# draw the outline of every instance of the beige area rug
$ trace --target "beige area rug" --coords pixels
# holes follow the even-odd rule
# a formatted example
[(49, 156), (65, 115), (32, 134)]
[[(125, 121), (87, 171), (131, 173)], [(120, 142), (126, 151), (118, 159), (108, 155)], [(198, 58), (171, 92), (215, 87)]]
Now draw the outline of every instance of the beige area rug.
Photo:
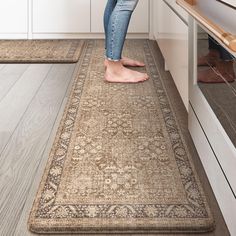
[(78, 72), (51, 151), (49, 160), (32, 209), (28, 223), (29, 229), (36, 233), (128, 233), (201, 232), (213, 230), (214, 226), (213, 219), (203, 191), (193, 166), (186, 146), (168, 100), (168, 96), (163, 86), (150, 49), (148, 40), (132, 40), (126, 42), (125, 51), (126, 56), (139, 59), (146, 62), (150, 80), (139, 84), (111, 84), (103, 81), (104, 72), (103, 61), (103, 40), (87, 41)]
[(47, 63), (45, 62), (52, 63), (70, 63), (77, 62), (79, 58), (84, 44), (84, 40), (77, 40), (73, 39), (63, 40), (56, 39), (52, 40), (0, 40), (0, 63)]

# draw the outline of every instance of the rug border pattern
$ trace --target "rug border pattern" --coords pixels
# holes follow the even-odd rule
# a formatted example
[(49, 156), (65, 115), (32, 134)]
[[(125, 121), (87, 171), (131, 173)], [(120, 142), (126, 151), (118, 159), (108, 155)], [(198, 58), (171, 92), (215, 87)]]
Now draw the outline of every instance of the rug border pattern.
[[(18, 58), (20, 59), (15, 58), (9, 59), (11, 58), (1, 58), (0, 56), (0, 63), (46, 63), (74, 63), (78, 62), (79, 59), (82, 51), (84, 47), (85, 41), (82, 39), (76, 40), (78, 39), (34, 39), (32, 40), (39, 41), (44, 41), (42, 40), (49, 41), (58, 41), (67, 40), (71, 42), (71, 45), (65, 57), (61, 58), (60, 57), (56, 58), (50, 58), (50, 56), (47, 56), (47, 58), (33, 58), (35, 57), (29, 58)], [(10, 40), (1, 40), (4, 41), (12, 41)], [(25, 40), (21, 40), (19, 41), (23, 41)]]

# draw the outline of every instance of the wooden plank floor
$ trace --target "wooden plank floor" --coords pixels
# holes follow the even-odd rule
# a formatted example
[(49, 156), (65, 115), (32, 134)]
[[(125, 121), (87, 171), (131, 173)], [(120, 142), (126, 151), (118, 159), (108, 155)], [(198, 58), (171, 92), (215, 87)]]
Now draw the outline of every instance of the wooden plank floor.
[(16, 82), (21, 76), (29, 66), (28, 64), (10, 64), (8, 65), (0, 64), (0, 102), (12, 87), (13, 88), (14, 83), (16, 83)]
[[(19, 220), (20, 219), (29, 194), (30, 189), (42, 159), (42, 157), (56, 119), (59, 112), (65, 99), (67, 89), (69, 85), (75, 68), (75, 64), (35, 64), (29, 66), (23, 75), (18, 79), (19, 83), (15, 83), (0, 103), (0, 119), (2, 123), (0, 125), (0, 137), (1, 143), (0, 148), (1, 152), (0, 161), (0, 225), (0, 235), (16, 235), (15, 231)], [(6, 67), (11, 67), (11, 65), (7, 65)], [(31, 93), (26, 96), (25, 93)], [(20, 235), (26, 235), (26, 232)], [(38, 180), (41, 180), (39, 175)]]
[[(41, 179), (52, 143), (67, 100), (68, 94), (70, 90), (72, 79), (79, 67), (79, 62), (76, 64), (36, 64), (32, 65), (26, 64), (0, 64), (0, 86), (3, 79), (8, 80), (3, 83), (5, 87), (0, 90), (2, 97), (0, 101), (0, 119), (5, 125), (0, 125), (0, 142), (4, 142), (0, 146), (0, 236), (30, 236), (34, 235), (27, 230), (27, 220), (39, 183)], [(204, 185), (206, 192), (210, 199), (217, 226), (215, 231), (211, 233), (201, 234), (205, 236), (228, 236), (229, 234), (225, 225), (203, 169), (198, 158), (195, 161), (197, 170)], [(179, 103), (175, 104), (186, 130), (185, 129), (186, 137), (190, 140), (186, 125), (187, 114), (175, 88), (171, 91), (173, 94), (173, 102), (179, 101)], [(162, 69), (162, 75), (166, 76), (165, 80), (169, 87), (174, 87), (173, 82)], [(160, 55), (157, 53), (157, 60), (161, 60)], [(182, 236), (194, 234), (178, 234)], [(153, 50), (159, 50), (154, 45)], [(190, 145), (194, 145), (189, 141)], [(170, 236), (174, 234), (167, 234)]]
[(5, 95), (2, 99), (0, 105), (0, 133), (4, 135), (1, 137), (0, 148), (0, 153), (2, 152), (9, 140), (13, 132), (16, 128), (19, 122), (28, 108), (31, 101), (34, 97), (38, 90), (40, 89), (41, 85), (47, 77), (47, 74), (50, 72), (52, 65), (46, 64), (36, 64), (34, 65), (30, 65), (22, 75), (14, 84)]

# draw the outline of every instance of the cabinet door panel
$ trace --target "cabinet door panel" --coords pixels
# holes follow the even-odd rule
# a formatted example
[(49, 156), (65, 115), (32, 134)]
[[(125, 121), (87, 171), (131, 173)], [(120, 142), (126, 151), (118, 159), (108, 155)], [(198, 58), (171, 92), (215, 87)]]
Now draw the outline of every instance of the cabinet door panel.
[(33, 0), (33, 33), (80, 33), (78, 32), (85, 33), (90, 32), (90, 1), (86, 0)]
[(188, 102), (189, 98), (188, 91), (188, 27), (169, 7), (163, 0), (159, 5), (160, 9), (158, 19), (161, 19), (156, 27), (158, 26), (157, 35), (157, 40), (160, 48), (165, 60), (167, 67), (171, 74), (179, 92), (187, 110), (188, 108)]
[[(148, 33), (149, 31), (149, 0), (140, 0), (134, 12), (130, 23), (129, 30), (130, 33)], [(91, 0), (91, 31), (94, 33), (100, 33), (104, 32), (103, 25), (103, 15), (105, 7), (107, 0)]]
[(27, 33), (27, 0), (1, 0), (0, 7), (0, 33)]

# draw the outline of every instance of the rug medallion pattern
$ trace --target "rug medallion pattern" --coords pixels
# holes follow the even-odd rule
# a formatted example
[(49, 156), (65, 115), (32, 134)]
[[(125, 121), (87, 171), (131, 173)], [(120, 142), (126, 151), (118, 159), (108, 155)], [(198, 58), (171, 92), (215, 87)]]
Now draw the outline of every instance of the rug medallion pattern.
[(30, 216), (29, 223), (30, 230), (37, 232), (107, 232), (111, 230), (126, 232), (141, 232), (147, 230), (155, 232), (198, 232), (211, 230), (213, 226), (213, 219), (197, 176), (191, 162), (188, 151), (183, 139), (156, 66), (147, 40), (127, 40), (124, 51), (126, 55), (146, 62), (147, 68), (138, 69), (142, 71), (147, 71), (151, 77), (149, 81), (137, 84), (111, 84), (103, 81), (104, 72), (103, 61), (103, 41), (99, 40), (93, 41), (87, 41), (86, 47), (77, 76), (75, 79), (68, 103), (63, 115), (43, 178)]

